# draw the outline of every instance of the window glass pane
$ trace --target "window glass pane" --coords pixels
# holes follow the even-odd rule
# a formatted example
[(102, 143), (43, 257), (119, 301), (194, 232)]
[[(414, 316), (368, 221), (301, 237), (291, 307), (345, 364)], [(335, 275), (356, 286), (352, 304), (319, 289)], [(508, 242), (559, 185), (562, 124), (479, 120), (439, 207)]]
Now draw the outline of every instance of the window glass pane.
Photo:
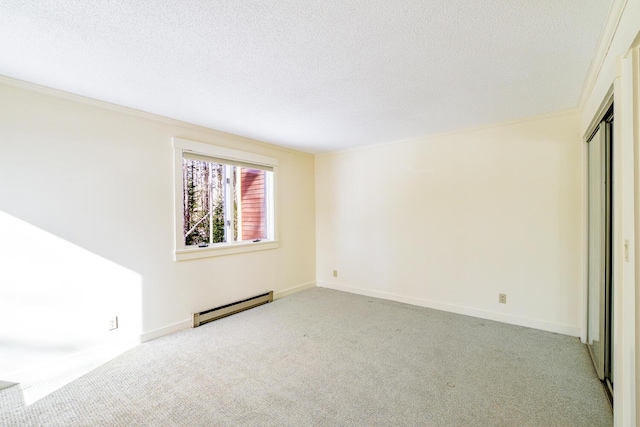
[(238, 229), (239, 219), (238, 215), (239, 201), (239, 196), (238, 196), (240, 189), (239, 183), (240, 183), (239, 179), (240, 175), (237, 167), (232, 167), (233, 175), (232, 182), (234, 182), (233, 193), (233, 215), (234, 237), (234, 241), (242, 240), (239, 234)]
[(246, 240), (267, 239), (266, 197), (266, 175), (272, 173), (264, 170), (254, 169), (239, 167), (239, 179), (237, 179), (236, 191), (240, 194), (236, 194), (238, 227), (239, 240)]
[(224, 168), (222, 164), (183, 158), (183, 204), (184, 226), (183, 233), (185, 246), (207, 244), (224, 242)]

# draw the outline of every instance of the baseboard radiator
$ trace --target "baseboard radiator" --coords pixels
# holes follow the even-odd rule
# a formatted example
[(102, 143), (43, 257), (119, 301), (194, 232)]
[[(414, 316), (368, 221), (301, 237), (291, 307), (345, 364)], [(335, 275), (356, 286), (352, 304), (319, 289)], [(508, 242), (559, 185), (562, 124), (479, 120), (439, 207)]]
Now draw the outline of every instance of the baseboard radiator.
[(192, 326), (194, 328), (209, 322), (264, 304), (268, 303), (273, 301), (273, 291), (268, 292), (247, 299), (222, 306), (197, 313), (193, 313)]

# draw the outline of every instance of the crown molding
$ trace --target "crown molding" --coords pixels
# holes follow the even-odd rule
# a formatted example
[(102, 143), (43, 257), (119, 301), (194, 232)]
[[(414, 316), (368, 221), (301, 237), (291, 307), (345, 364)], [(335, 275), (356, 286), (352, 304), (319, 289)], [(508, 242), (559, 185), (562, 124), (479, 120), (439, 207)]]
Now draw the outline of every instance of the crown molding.
[(596, 52), (589, 69), (583, 88), (579, 104), (579, 109), (583, 110), (586, 103), (592, 92), (596, 82), (601, 72), (606, 57), (609, 51), (623, 14), (629, 0), (613, 0), (610, 7), (607, 19), (601, 33), (600, 38)]

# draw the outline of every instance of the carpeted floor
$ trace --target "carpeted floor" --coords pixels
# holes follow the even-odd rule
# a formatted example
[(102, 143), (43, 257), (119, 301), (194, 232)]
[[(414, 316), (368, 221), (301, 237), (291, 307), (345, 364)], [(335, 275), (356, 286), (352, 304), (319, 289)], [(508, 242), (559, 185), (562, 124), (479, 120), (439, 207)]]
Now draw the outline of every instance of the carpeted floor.
[(576, 338), (326, 289), (314, 288), (197, 328), (173, 334), (137, 347), (24, 409), (1, 408), (0, 425), (9, 426), (516, 426), (612, 426), (611, 409), (592, 368), (586, 348)]

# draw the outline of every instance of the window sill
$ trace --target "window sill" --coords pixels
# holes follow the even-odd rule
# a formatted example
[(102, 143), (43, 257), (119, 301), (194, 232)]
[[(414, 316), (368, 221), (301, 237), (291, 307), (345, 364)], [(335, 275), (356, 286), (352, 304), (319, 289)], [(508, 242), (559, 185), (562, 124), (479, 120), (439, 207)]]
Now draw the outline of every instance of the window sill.
[(265, 250), (275, 249), (279, 247), (278, 241), (264, 241), (262, 242), (246, 242), (213, 246), (202, 248), (192, 248), (176, 250), (174, 254), (175, 261), (182, 261), (205, 258), (251, 252)]

